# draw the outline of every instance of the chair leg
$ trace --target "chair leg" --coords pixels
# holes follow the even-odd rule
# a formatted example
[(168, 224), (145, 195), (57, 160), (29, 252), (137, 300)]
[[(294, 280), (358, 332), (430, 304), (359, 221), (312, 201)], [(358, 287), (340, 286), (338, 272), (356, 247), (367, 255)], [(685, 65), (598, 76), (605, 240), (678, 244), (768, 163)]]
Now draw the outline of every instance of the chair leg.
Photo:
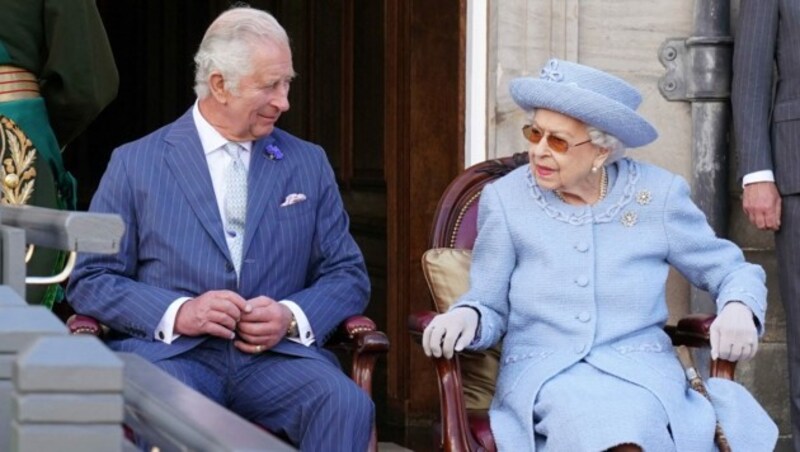
[[(352, 377), (356, 384), (364, 390), (372, 398), (372, 376), (375, 365), (378, 358), (378, 353), (361, 352), (357, 351), (353, 354), (352, 367)], [(375, 420), (373, 419), (372, 430), (368, 452), (377, 452), (377, 433)]]

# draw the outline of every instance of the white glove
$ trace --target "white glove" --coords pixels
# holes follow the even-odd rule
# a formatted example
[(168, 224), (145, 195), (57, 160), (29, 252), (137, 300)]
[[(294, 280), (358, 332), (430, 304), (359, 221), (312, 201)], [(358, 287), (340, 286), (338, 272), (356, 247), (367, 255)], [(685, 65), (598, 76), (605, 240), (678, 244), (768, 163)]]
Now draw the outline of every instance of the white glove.
[(451, 358), (455, 351), (460, 352), (473, 341), (478, 326), (479, 316), (475, 309), (466, 307), (459, 307), (434, 317), (424, 331), (422, 341), (424, 352), (428, 356)]
[(745, 304), (737, 301), (731, 301), (726, 304), (711, 325), (710, 332), (711, 355), (712, 359), (721, 359), (731, 361), (747, 360), (752, 358), (756, 353), (758, 346), (758, 335), (752, 312)]

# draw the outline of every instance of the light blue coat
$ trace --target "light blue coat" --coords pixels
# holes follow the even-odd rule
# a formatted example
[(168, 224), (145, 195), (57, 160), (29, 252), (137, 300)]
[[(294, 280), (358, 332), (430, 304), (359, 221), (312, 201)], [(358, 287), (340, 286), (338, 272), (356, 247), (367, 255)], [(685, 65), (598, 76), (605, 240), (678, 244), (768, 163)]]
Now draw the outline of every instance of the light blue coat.
[[(469, 348), (484, 349), (503, 339), (500, 376), (490, 412), (492, 430), (500, 450), (535, 450), (532, 408), (541, 386), (581, 360), (601, 370), (648, 389), (664, 405), (677, 451), (713, 451), (714, 409), (700, 394), (688, 388), (682, 368), (663, 329), (668, 317), (665, 289), (670, 265), (678, 269), (689, 282), (713, 294), (719, 311), (729, 300), (743, 301), (753, 312), (762, 335), (766, 308), (765, 274), (759, 266), (745, 262), (741, 250), (731, 242), (717, 238), (700, 210), (691, 202), (689, 187), (682, 178), (657, 167), (624, 159), (609, 166), (610, 185), (607, 197), (594, 206), (569, 206), (536, 185), (527, 165), (485, 187), (480, 200), (478, 237), (474, 247), (470, 289), (456, 306), (472, 306), (482, 314), (477, 338)], [(734, 383), (713, 380), (709, 386), (716, 394), (724, 393), (734, 406), (746, 402), (745, 416), (728, 421), (740, 413), (717, 413), (725, 422), (740, 424), (723, 426), (731, 442), (748, 450), (772, 450), (778, 429), (745, 389)], [(592, 435), (592, 431), (578, 431), (582, 435)]]

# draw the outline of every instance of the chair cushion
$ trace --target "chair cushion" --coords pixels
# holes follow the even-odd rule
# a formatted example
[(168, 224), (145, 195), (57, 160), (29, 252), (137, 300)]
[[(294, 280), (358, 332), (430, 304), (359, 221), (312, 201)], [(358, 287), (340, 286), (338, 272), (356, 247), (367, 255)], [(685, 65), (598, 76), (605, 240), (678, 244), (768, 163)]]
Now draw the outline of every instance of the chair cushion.
[[(423, 271), (431, 293), (437, 312), (446, 312), (449, 308), (469, 287), (469, 272), (471, 261), (471, 250), (448, 248), (434, 248), (423, 253), (422, 262)], [(466, 406), (467, 410), (488, 410), (495, 388), (495, 383), (499, 365), (501, 346), (498, 344), (490, 349), (479, 352), (466, 351), (459, 354)]]

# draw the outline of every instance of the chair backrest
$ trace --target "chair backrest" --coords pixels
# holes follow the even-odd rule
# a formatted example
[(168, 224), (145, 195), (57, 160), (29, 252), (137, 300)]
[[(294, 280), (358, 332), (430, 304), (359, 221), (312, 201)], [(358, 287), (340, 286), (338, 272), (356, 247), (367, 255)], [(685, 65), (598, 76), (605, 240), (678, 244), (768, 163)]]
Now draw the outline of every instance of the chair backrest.
[[(435, 214), (430, 243), (431, 247), (422, 257), (423, 269), (437, 312), (445, 312), (455, 300), (469, 288), (469, 269), (471, 261), (471, 252), (477, 233), (478, 200), (485, 185), (507, 174), (514, 169), (529, 162), (527, 154), (523, 153), (508, 157), (482, 162), (467, 169), (452, 181), (441, 198)], [(496, 376), (499, 366), (500, 349), (499, 345), (483, 352), (462, 352), (459, 357), (466, 409), (471, 412), (487, 411), (494, 392)]]
[(528, 153), (518, 153), (511, 156), (482, 162), (469, 167), (451, 182), (440, 199), (434, 218), (434, 224), (430, 240), (430, 248), (443, 248), (472, 249), (477, 233), (477, 221), (478, 199), (485, 185), (507, 174), (518, 167), (528, 163)]

